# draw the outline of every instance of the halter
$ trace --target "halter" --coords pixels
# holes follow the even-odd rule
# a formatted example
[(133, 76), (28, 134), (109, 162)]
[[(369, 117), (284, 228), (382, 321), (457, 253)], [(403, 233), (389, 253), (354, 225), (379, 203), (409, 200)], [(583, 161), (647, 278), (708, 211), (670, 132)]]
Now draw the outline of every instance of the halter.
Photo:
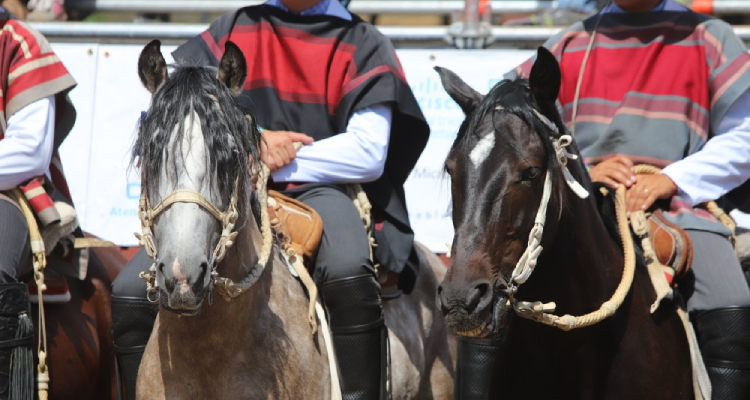
[(207, 199), (199, 192), (187, 189), (179, 189), (172, 192), (167, 196), (155, 207), (151, 208), (145, 186), (142, 190), (139, 205), (139, 218), (141, 222), (142, 234), (134, 233), (140, 243), (145, 249), (148, 256), (154, 261), (148, 272), (140, 272), (139, 277), (147, 283), (147, 299), (154, 303), (158, 301), (158, 284), (156, 280), (156, 265), (158, 261), (158, 255), (151, 228), (153, 227), (156, 218), (170, 206), (176, 203), (190, 203), (197, 204), (222, 223), (222, 233), (212, 254), (211, 264), (212, 270), (210, 275), (209, 292), (215, 288), (224, 299), (228, 301), (245, 291), (257, 281), (270, 258), (273, 241), (266, 204), (267, 200), (266, 182), (270, 171), (264, 164), (260, 163), (260, 168), (255, 175), (256, 190), (259, 194), (263, 242), (258, 263), (253, 267), (245, 278), (236, 283), (230, 279), (219, 276), (217, 269), (219, 263), (224, 259), (228, 248), (232, 247), (238, 234), (235, 228), (236, 221), (238, 217), (237, 205), (239, 182), (240, 176), (235, 181), (234, 188), (226, 211), (220, 211)]

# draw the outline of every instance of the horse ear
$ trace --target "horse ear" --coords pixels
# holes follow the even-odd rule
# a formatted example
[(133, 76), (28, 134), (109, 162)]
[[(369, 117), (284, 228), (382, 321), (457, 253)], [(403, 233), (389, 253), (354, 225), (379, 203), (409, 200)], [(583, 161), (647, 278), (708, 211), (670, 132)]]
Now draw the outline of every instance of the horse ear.
[(225, 45), (225, 51), (219, 66), (218, 79), (224, 83), (234, 94), (240, 94), (247, 75), (247, 67), (246, 60), (242, 52), (237, 45), (228, 40)]
[(550, 51), (543, 47), (538, 47), (537, 58), (530, 72), (529, 81), (530, 88), (532, 93), (538, 101), (549, 103), (554, 103), (557, 99), (559, 93), (561, 82), (561, 71), (558, 63), (555, 57)]
[(470, 114), (476, 107), (483, 98), (481, 94), (472, 88), (453, 72), (445, 68), (436, 66), (434, 69), (439, 74), (443, 87), (450, 96), (460, 107), (466, 115)]
[(164, 58), (160, 52), (160, 40), (154, 40), (145, 46), (140, 55), (138, 63), (138, 73), (141, 81), (148, 91), (153, 94), (166, 80), (168, 75), (166, 63)]

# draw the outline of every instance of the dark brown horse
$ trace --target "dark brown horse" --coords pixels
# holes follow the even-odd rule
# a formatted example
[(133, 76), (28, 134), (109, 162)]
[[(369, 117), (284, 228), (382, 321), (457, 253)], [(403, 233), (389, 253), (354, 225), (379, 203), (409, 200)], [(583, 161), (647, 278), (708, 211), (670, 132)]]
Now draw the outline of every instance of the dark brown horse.
[[(47, 363), (50, 376), (49, 399), (103, 400), (115, 398), (115, 369), (113, 345), (111, 333), (111, 282), (128, 261), (115, 247), (90, 248), (90, 257), (87, 276), (84, 280), (68, 279), (71, 297), (70, 301), (63, 303), (45, 304), (46, 322), (49, 355)], [(37, 305), (33, 309), (33, 320), (37, 321)], [(38, 331), (36, 326), (34, 342), (36, 344)]]
[[(631, 290), (614, 316), (589, 327), (565, 331), (517, 316), (507, 302), (514, 285), (511, 275), (525, 250), (549, 173), (552, 188), (541, 244), (543, 249), (533, 275), (514, 293), (515, 300), (557, 302), (556, 314), (582, 315), (600, 308), (619, 284), (624, 264), (623, 250), (613, 217), (600, 209), (612, 210), (612, 202), (593, 188), (582, 162), (571, 160), (566, 164), (573, 177), (592, 194), (587, 198), (578, 197), (565, 185), (564, 168), (555, 154), (555, 142), (565, 130), (554, 104), (560, 87), (561, 73), (555, 58), (541, 47), (529, 80), (502, 81), (483, 97), (450, 71), (438, 68), (445, 89), (467, 114), (447, 159), (446, 168), (452, 179), (453, 217), (455, 232), (452, 263), (438, 292), (438, 301), (451, 328), (460, 335), (495, 338), (502, 341), (501, 367), (495, 369), (496, 393), (510, 399), (598, 399), (689, 398), (693, 396), (690, 356), (686, 336), (673, 304), (665, 302), (655, 314), (648, 313), (655, 296), (646, 270), (639, 261)], [(572, 144), (569, 152), (578, 153)]]

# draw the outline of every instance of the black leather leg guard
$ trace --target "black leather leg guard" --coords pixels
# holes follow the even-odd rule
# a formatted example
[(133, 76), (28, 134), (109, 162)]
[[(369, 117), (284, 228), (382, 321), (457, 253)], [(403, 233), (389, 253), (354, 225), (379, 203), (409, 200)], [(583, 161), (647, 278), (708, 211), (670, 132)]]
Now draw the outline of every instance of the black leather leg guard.
[(454, 389), (454, 400), (483, 400), (500, 398), (500, 392), (498, 386), (498, 377), (500, 372), (504, 346), (502, 341), (491, 339), (479, 339), (461, 337), (457, 338), (457, 362)]
[(113, 336), (114, 346), (121, 385), (123, 386), (126, 400), (131, 400), (135, 399), (136, 380), (139, 366), (147, 343), (153, 328), (158, 310), (158, 304), (151, 303), (145, 299), (125, 298), (112, 296)]
[(361, 275), (354, 277), (336, 280), (324, 284), (320, 289), (329, 313), (330, 323), (338, 366), (344, 400), (371, 400), (386, 399), (387, 331), (385, 327), (379, 284), (372, 275)]
[(728, 307), (701, 312), (696, 314), (694, 324), (699, 344), (712, 385), (712, 398), (716, 400), (731, 400), (750, 399), (750, 307)]
[(33, 324), (30, 318), (30, 305), (27, 285), (20, 283), (10, 283), (8, 284), (0, 284), (0, 400), (30, 400), (34, 398), (34, 362), (32, 349), (33, 333)]

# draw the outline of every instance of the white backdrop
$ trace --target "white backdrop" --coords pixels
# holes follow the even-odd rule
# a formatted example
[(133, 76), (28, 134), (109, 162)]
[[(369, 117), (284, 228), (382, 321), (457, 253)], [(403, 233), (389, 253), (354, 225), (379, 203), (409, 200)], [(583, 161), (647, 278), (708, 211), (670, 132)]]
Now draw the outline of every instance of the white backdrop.
[[(78, 112), (76, 127), (61, 148), (61, 155), (82, 225), (85, 230), (124, 246), (137, 245), (133, 233), (139, 230), (137, 208), (140, 189), (137, 172), (129, 168), (130, 157), (128, 153), (134, 139), (136, 124), (141, 112), (147, 109), (150, 95), (140, 84), (136, 67), (142, 45), (71, 44), (53, 43), (53, 47), (78, 82), (78, 87), (70, 94)], [(463, 117), (462, 112), (443, 90), (433, 66), (438, 65), (452, 69), (478, 90), (484, 93), (506, 72), (527, 58), (531, 52), (515, 50), (481, 51), (431, 50), (398, 50), (399, 56), (409, 81), (432, 129), (430, 141), (406, 185), (407, 202), (417, 239), (434, 251), (444, 252), (453, 235), (449, 215), (449, 194), (448, 179), (442, 175), (442, 164)], [(172, 46), (163, 46), (162, 51), (170, 63)]]
[[(61, 157), (83, 228), (94, 234), (123, 246), (137, 245), (133, 232), (139, 231), (137, 209), (140, 187), (137, 172), (129, 169), (130, 153), (137, 121), (149, 103), (149, 93), (143, 88), (137, 75), (137, 61), (142, 45), (78, 44), (53, 43), (54, 48), (79, 84), (70, 94), (78, 112), (78, 118), (73, 131), (61, 148)], [(430, 141), (406, 184), (407, 204), (417, 239), (435, 252), (444, 252), (453, 235), (449, 212), (449, 180), (442, 172), (443, 162), (464, 115), (442, 88), (438, 75), (432, 68), (437, 65), (450, 68), (481, 93), (485, 93), (508, 71), (529, 57), (533, 52), (526, 50), (496, 50), (474, 51), (442, 50), (407, 50), (397, 50), (407, 78), (432, 129)], [(174, 46), (164, 46), (162, 50), (168, 63), (172, 61), (170, 54)], [(750, 218), (741, 215), (743, 225), (750, 226)]]

